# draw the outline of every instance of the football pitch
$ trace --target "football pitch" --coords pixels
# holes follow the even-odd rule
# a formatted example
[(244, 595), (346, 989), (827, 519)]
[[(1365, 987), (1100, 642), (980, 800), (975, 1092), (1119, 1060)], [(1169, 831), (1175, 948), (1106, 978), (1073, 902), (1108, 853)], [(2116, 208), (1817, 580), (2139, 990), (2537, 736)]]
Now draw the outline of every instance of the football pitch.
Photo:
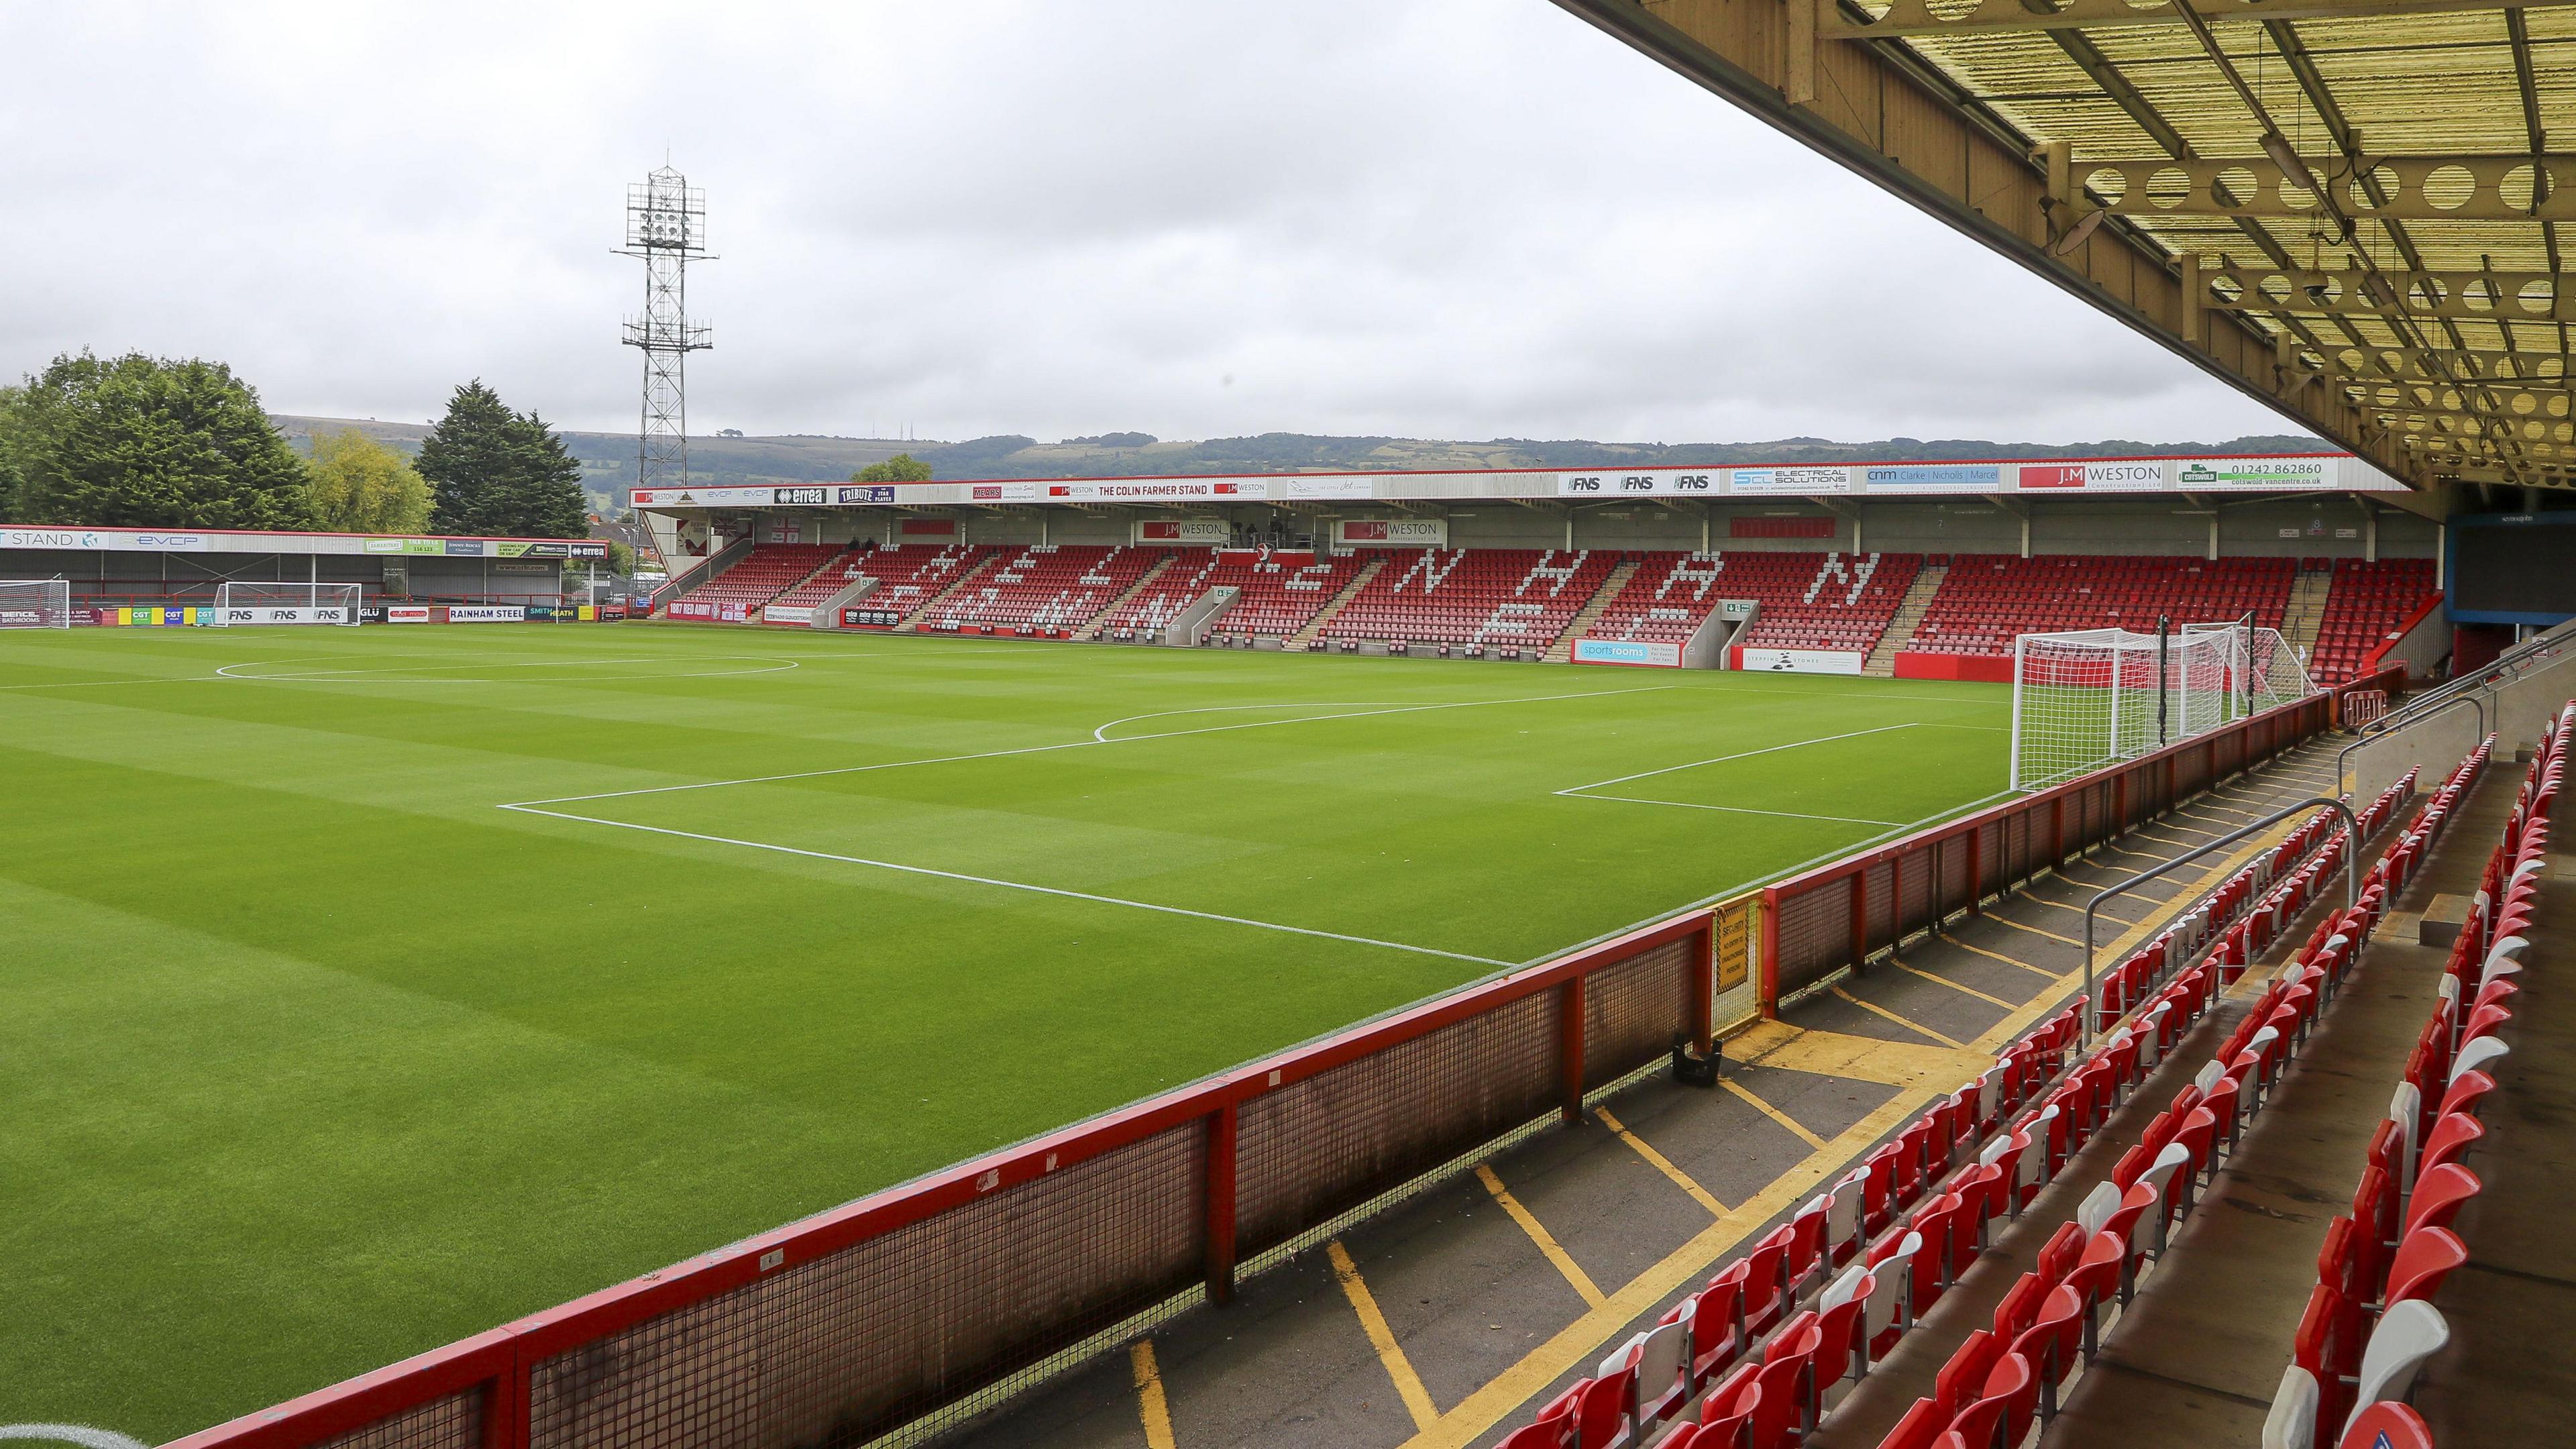
[(1, 1422), (85, 1423), (156, 1441), (250, 1410), (1437, 992), (1715, 898), (1993, 797), (2006, 786), (2008, 689), (1991, 685), (828, 635), (731, 627), (473, 626), (0, 633), (0, 1101)]

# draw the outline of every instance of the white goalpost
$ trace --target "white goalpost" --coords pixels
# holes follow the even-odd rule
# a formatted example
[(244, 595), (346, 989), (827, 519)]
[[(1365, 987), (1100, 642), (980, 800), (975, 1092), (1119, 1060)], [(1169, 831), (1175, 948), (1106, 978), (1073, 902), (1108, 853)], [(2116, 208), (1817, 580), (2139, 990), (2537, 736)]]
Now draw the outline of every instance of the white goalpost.
[(212, 622), (218, 625), (332, 625), (357, 626), (360, 621), (361, 585), (353, 583), (299, 583), (226, 581), (219, 586)]
[(61, 579), (45, 580), (0, 580), (0, 629), (23, 628), (68, 628), (71, 622), (68, 581)]
[(2014, 659), (2010, 778), (2015, 790), (2037, 790), (2204, 733), (2245, 715), (2308, 693), (2304, 674), (2276, 632), (2231, 625), (2156, 635), (2113, 628), (2018, 636)]

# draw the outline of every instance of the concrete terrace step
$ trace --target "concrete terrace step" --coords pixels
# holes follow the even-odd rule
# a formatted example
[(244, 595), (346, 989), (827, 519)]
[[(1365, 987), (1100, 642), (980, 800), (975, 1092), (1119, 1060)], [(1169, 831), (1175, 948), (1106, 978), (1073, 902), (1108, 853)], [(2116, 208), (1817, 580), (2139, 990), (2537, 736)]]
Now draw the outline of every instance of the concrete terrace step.
[(1547, 662), (1569, 662), (1574, 642), (1582, 637), (1640, 569), (1638, 561), (1630, 560), (1618, 564), (1593, 596), (1573, 618), (1564, 632), (1547, 648), (1542, 657)]
[(1339, 611), (1385, 567), (1386, 559), (1380, 558), (1371, 561), (1358, 571), (1344, 588), (1302, 628), (1286, 640), (1282, 648), (1303, 649)]
[(1864, 676), (1891, 677), (1893, 673), (1892, 661), (1895, 654), (1910, 642), (1948, 574), (1948, 565), (1926, 565), (1919, 572), (1879, 640), (1863, 664)]
[(1179, 555), (1168, 555), (1142, 574), (1134, 584), (1109, 601), (1074, 630), (1075, 637), (1093, 637), (1101, 630), (1108, 619), (1146, 589), (1163, 574), (1172, 568), (1178, 560)]

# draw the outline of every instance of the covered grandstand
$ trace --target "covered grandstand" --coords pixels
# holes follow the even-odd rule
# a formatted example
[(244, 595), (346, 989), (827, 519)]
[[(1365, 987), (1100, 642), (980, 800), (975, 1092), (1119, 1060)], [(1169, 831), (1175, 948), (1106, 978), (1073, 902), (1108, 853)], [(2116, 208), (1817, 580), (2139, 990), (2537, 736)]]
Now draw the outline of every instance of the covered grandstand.
[(2390, 656), (2425, 675), (2454, 650), (2442, 597), (2444, 528), (2364, 459), (2329, 454), (1677, 470), (1299, 475), (644, 492), (636, 497), (670, 556), (691, 560), (653, 600), (661, 617), (715, 622), (1442, 657), (2001, 680), (2020, 633), (2240, 621), (2281, 631), (2323, 685), (2371, 674)]

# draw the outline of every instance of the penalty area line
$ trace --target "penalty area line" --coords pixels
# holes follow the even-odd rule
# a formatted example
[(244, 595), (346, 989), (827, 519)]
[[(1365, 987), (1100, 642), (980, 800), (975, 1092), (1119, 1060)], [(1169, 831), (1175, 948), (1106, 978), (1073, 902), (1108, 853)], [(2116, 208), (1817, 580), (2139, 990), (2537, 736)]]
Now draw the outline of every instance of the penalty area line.
[[(573, 803), (819, 778), (924, 766), (1030, 755), (1216, 733), (1269, 728), (1372, 715), (1547, 702), (1670, 690), (1679, 686), (1666, 685), (1490, 700), (1477, 700), (1365, 709), (1355, 714), (1324, 715), (1213, 726), (1107, 738), (1099, 737), (990, 751), (641, 788), (517, 802), (502, 808)], [(1289, 702), (1260, 708), (1339, 707), (1328, 703)], [(1158, 716), (1141, 715), (1099, 726), (1102, 731), (1116, 724)]]
[(895, 872), (1166, 914), (1506, 968), (1517, 963), (1430, 947), (1161, 904), (771, 843), (542, 809), (535, 804), (501, 804), (497, 809), (579, 823), (614, 827), (677, 838), (873, 868)]

